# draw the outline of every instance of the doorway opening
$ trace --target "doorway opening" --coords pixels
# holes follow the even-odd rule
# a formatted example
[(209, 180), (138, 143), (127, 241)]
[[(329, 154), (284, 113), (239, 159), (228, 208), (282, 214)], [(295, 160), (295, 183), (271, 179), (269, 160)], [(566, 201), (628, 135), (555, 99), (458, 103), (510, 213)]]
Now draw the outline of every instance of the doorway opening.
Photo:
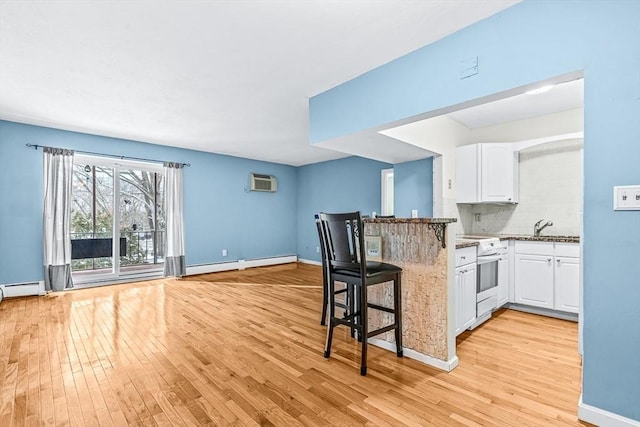
[(392, 167), (388, 169), (383, 169), (381, 172), (381, 215), (385, 216), (389, 216), (394, 215), (394, 171)]

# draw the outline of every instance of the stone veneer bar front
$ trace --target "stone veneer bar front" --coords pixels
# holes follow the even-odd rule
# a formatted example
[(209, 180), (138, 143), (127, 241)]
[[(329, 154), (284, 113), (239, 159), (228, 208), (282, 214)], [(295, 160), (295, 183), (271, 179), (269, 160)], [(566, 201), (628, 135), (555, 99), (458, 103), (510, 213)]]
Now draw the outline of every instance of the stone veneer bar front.
[[(403, 348), (445, 362), (451, 357), (448, 329), (448, 258), (451, 248), (443, 247), (448, 240), (448, 224), (456, 221), (456, 218), (366, 218), (364, 222), (365, 236), (382, 236), (382, 261), (402, 267), (402, 294)], [(367, 287), (369, 302), (393, 307), (393, 288), (387, 284)], [(369, 310), (370, 329), (376, 329), (393, 322), (392, 315), (374, 310)], [(382, 340), (395, 344), (393, 332), (378, 336)]]

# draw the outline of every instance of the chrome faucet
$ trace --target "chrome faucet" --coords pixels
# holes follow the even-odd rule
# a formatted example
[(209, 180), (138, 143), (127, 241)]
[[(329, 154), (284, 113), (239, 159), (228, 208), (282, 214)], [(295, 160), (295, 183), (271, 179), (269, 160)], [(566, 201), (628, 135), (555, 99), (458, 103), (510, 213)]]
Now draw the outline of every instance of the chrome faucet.
[(534, 237), (540, 237), (540, 234), (543, 229), (549, 226), (553, 226), (553, 222), (551, 221), (547, 221), (544, 225), (540, 226), (540, 225), (544, 220), (545, 219), (540, 219), (534, 226)]

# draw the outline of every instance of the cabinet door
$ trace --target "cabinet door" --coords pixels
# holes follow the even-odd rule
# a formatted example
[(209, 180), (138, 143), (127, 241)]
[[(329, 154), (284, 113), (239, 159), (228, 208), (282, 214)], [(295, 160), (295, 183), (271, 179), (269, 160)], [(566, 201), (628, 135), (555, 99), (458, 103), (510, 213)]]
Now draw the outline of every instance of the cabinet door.
[(481, 145), (481, 163), (480, 170), (481, 172), (480, 199), (485, 202), (515, 202), (514, 197), (514, 153), (511, 144), (489, 143), (485, 143)]
[(477, 291), (477, 268), (476, 264), (472, 264), (465, 267), (462, 284), (464, 297), (463, 303), (462, 314), (463, 315), (462, 330), (464, 330), (471, 326), (476, 321)]
[(509, 264), (507, 255), (503, 255), (498, 264), (498, 296), (497, 307), (499, 308), (508, 302), (509, 298)]
[(474, 323), (476, 318), (476, 294), (477, 272), (476, 264), (471, 264), (456, 268), (455, 272), (456, 294), (456, 308), (455, 312), (456, 316), (455, 323), (456, 327), (455, 332), (456, 336), (460, 334)]
[(553, 256), (516, 254), (515, 265), (515, 302), (521, 304), (553, 309), (554, 307), (554, 279)]
[(464, 293), (463, 282), (464, 274), (463, 272), (465, 267), (458, 267), (455, 271), (455, 289), (456, 293), (455, 304), (455, 336), (459, 335), (463, 330), (462, 326), (463, 324), (463, 309)]
[(478, 154), (479, 150), (477, 143), (456, 148), (456, 203), (475, 203), (479, 201), (479, 168)]
[(555, 309), (569, 312), (578, 313), (579, 309), (579, 281), (580, 263), (579, 258), (565, 257), (555, 257), (555, 294), (554, 307)]

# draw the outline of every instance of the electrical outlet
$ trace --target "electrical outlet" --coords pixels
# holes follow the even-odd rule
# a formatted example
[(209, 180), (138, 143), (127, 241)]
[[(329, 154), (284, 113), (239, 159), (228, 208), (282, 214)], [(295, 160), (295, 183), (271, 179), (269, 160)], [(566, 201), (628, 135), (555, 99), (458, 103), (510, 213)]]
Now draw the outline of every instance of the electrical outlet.
[(320, 253), (320, 248), (318, 245), (316, 248), (316, 253)]
[(475, 222), (481, 222), (481, 215), (480, 213), (476, 213), (474, 216), (475, 218)]
[(225, 257), (226, 257), (228, 253), (227, 250), (228, 249), (222, 249), (222, 256)]
[(632, 185), (628, 186), (614, 186), (614, 210), (640, 210), (640, 185)]

